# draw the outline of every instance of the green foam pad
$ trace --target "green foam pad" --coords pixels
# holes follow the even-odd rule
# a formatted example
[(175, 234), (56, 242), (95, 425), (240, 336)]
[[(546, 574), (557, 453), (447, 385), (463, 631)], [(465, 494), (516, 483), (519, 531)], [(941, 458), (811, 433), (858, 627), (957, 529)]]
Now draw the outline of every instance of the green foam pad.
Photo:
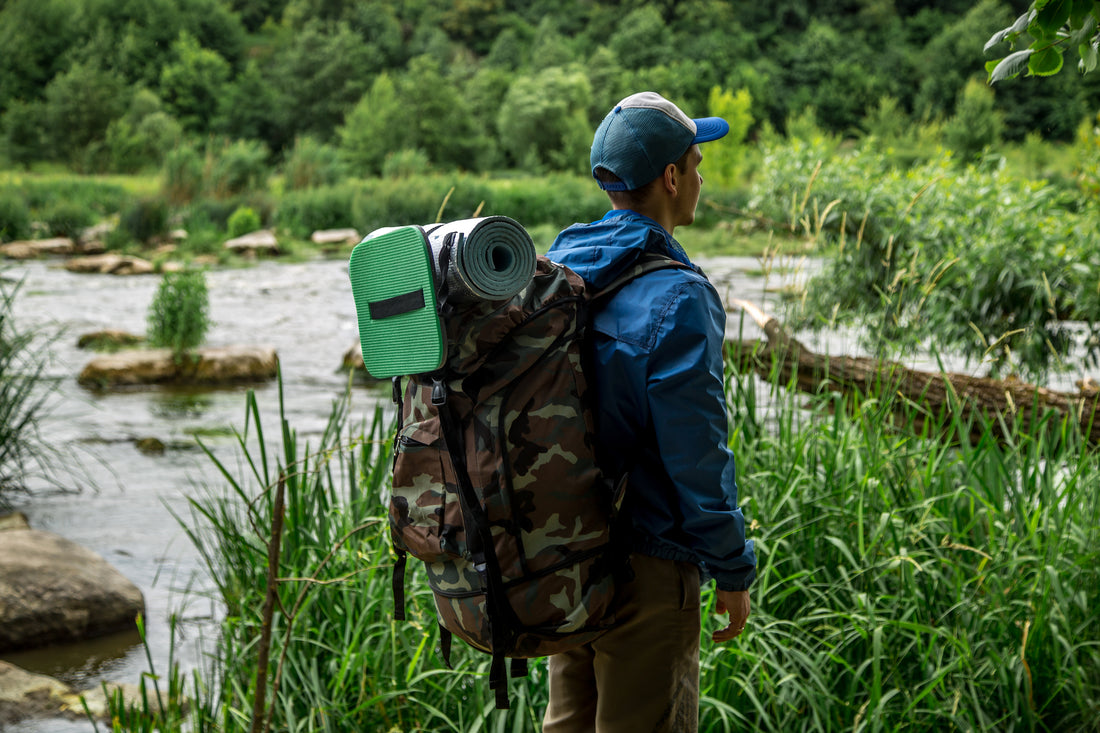
[(382, 378), (433, 371), (442, 365), (445, 354), (443, 331), (438, 313), (430, 249), (422, 229), (416, 225), (395, 228), (361, 242), (353, 249), (349, 263), (349, 274), (356, 307), (364, 366), (373, 377)]

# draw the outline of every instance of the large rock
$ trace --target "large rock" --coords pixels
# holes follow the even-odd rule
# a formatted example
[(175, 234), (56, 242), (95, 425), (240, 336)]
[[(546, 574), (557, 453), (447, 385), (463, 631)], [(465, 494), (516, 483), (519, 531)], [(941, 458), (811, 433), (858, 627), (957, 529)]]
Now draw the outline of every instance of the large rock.
[(0, 246), (0, 254), (7, 258), (19, 260), (33, 259), (42, 256), (67, 255), (73, 254), (76, 250), (76, 245), (73, 239), (64, 237), (46, 239), (14, 241)]
[(34, 529), (0, 531), (0, 651), (41, 646), (56, 642), (69, 642), (106, 634), (133, 627), (136, 616), (144, 610), (144, 601), (141, 591), (97, 554), (58, 535)]
[(153, 273), (155, 268), (149, 261), (137, 257), (122, 255), (114, 253), (107, 253), (71, 259), (65, 263), (65, 268), (71, 272), (93, 274), (132, 275)]
[(89, 388), (159, 384), (195, 384), (216, 385), (271, 380), (277, 376), (278, 358), (274, 348), (255, 346), (231, 346), (196, 350), (191, 357), (184, 357), (178, 364), (170, 349), (153, 349), (121, 352), (97, 357), (85, 366), (78, 378), (79, 383)]
[(259, 230), (225, 241), (224, 247), (238, 254), (253, 255), (262, 253), (271, 254), (278, 254), (279, 250), (277, 239), (274, 233), (269, 230)]

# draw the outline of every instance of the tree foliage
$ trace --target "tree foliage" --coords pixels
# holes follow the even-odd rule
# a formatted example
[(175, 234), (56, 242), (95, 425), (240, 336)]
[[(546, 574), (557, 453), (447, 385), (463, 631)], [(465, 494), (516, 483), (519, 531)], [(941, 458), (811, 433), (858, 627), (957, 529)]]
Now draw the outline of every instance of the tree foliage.
[[(360, 171), (378, 173), (387, 155), (417, 149), (437, 169), (489, 170), (528, 159), (541, 169), (569, 169), (577, 165), (569, 128), (594, 127), (618, 98), (646, 88), (672, 97), (690, 114), (703, 114), (712, 88), (745, 90), (753, 100), (751, 138), (767, 126), (781, 131), (811, 108), (823, 131), (846, 136), (860, 130), (869, 110), (888, 96), (907, 124), (948, 120), (969, 80), (984, 73), (976, 50), (999, 27), (994, 46), (1027, 41), (1032, 73), (1052, 72), (1060, 55), (1080, 54), (1082, 69), (1095, 63), (1097, 0), (1037, 0), (1019, 22), (1005, 27), (1022, 8), (1022, 0), (959, 1), (841, 0), (809, 4), (802, 0), (749, 4), (707, 0), (643, 0), (625, 5), (611, 0), (418, 0), (404, 3), (340, 0), (8, 0), (0, 5), (0, 156), (8, 163), (27, 166), (50, 159), (103, 171), (128, 171), (154, 164), (178, 128), (192, 145), (203, 146), (209, 134), (261, 143), (278, 164), (302, 137), (341, 148)], [(1097, 86), (1090, 80), (1076, 87), (1058, 82), (1026, 90), (998, 83), (992, 101), (1008, 141), (1020, 141), (1032, 132), (1070, 143), (1081, 120), (1094, 113)], [(545, 120), (516, 104), (532, 98), (534, 109), (552, 106), (545, 96), (561, 92), (570, 104), (583, 104), (579, 113), (551, 110)], [(377, 122), (394, 119), (393, 105), (365, 102), (390, 82), (401, 107), (396, 128)], [(128, 101), (141, 90), (157, 95), (161, 109), (136, 117)], [(87, 108), (77, 114), (58, 92), (78, 78), (89, 83), (79, 93)], [(507, 138), (525, 116), (539, 128), (520, 140)], [(80, 131), (54, 127), (62, 119), (82, 125)], [(588, 93), (578, 93), (580, 76), (587, 80)], [(532, 82), (551, 85), (539, 92)]]

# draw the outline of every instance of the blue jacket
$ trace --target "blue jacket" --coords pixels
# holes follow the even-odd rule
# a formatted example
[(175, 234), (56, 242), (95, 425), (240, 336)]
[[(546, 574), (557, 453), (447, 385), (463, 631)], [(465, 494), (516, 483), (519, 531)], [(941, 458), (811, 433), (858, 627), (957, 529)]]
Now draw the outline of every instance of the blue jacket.
[(728, 447), (728, 424), (723, 387), (723, 346), (725, 314), (719, 295), (678, 244), (658, 223), (635, 212), (618, 210), (591, 224), (577, 224), (562, 231), (548, 252), (549, 258), (574, 270), (595, 291), (607, 285), (646, 252), (660, 252), (693, 268), (664, 269), (644, 274), (598, 304), (594, 317), (592, 385), (596, 396), (600, 461), (609, 472), (630, 471), (624, 510), (632, 522), (634, 550), (647, 555), (695, 563), (716, 580), (720, 590), (745, 590), (754, 581), (756, 561), (752, 542), (745, 539), (743, 514), (738, 506), (734, 458)]

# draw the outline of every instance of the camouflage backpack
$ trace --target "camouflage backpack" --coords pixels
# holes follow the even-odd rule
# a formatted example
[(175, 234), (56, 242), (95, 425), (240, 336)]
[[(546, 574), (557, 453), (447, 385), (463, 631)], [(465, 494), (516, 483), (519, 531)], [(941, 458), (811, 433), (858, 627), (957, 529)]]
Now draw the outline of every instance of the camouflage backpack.
[(557, 653), (595, 639), (613, 625), (612, 604), (616, 578), (627, 572), (626, 551), (614, 523), (627, 478), (601, 474), (594, 457), (594, 428), (582, 360), (589, 303), (649, 270), (683, 265), (660, 255), (645, 259), (599, 294), (587, 294), (582, 279), (570, 270), (539, 256), (531, 285), (507, 302), (468, 304), (459, 314), (441, 306), (448, 350), (441, 370), (394, 380), (394, 398), (399, 406), (400, 424), (394, 443), (393, 479), (389, 513), (391, 535), (398, 560), (393, 574), (397, 618), (403, 618), (406, 553), (424, 562), (441, 630), (441, 651), (448, 666), (452, 635), (493, 656), (490, 679), (498, 708), (508, 708), (505, 658), (512, 658), (512, 676), (526, 674), (526, 659)]

